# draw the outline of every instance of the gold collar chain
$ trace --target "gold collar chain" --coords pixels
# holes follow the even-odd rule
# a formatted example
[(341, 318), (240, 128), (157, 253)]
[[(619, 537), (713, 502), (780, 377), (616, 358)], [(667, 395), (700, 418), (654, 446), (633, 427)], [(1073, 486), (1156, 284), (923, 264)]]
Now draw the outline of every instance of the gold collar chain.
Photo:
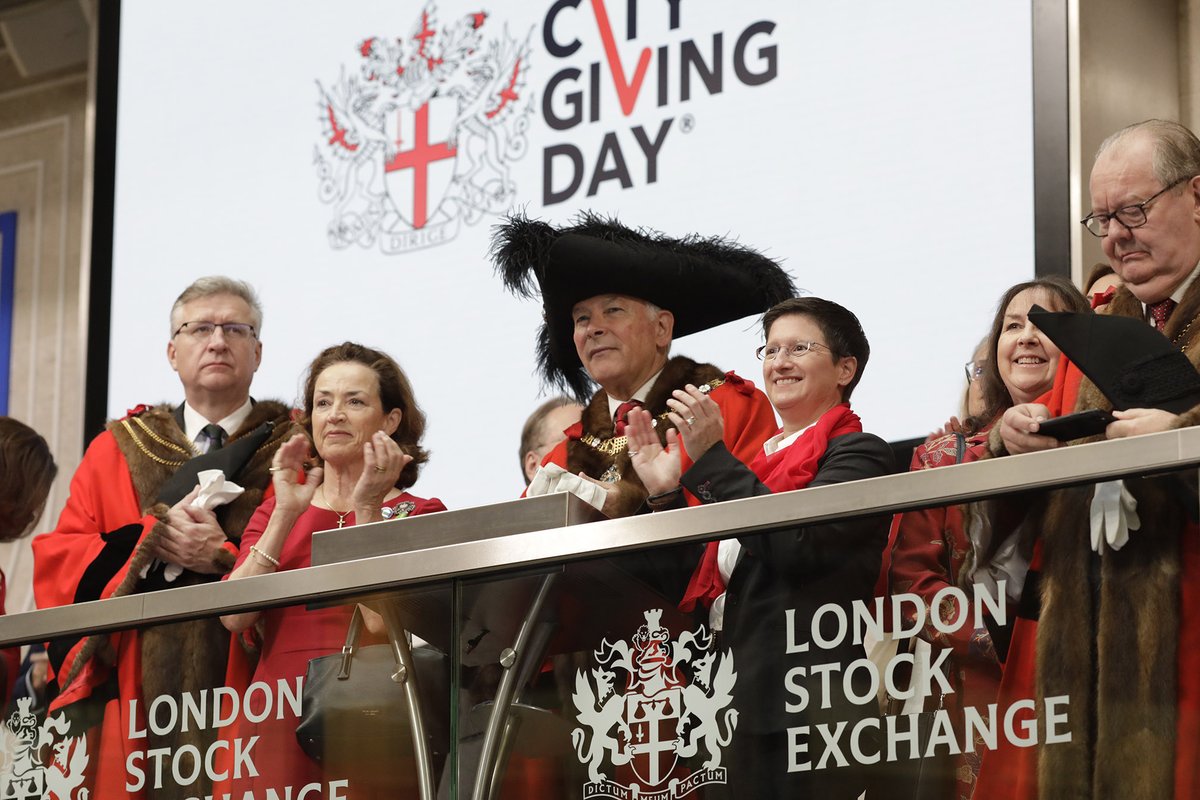
[[(1182, 352), (1186, 353), (1187, 349), (1191, 342), (1190, 338), (1185, 338), (1196, 320), (1194, 317), (1172, 340), (1172, 343), (1179, 347)], [(1180, 344), (1181, 339), (1183, 343)]]
[(128, 418), (120, 421), (131, 439), (143, 455), (155, 462), (168, 467), (179, 467), (192, 457), (198, 454), (198, 450), (189, 443), (189, 450), (156, 434), (140, 417), (134, 416), (133, 421), (147, 437), (169, 450), (182, 454), (186, 457), (181, 460), (170, 460), (162, 457), (150, 451), (146, 445), (133, 429)]
[[(614, 457), (627, 449), (628, 437), (624, 436), (615, 436), (608, 439), (603, 439), (592, 434), (585, 434), (579, 438), (581, 442), (606, 455)], [(702, 393), (707, 394), (724, 383), (724, 377), (714, 379), (697, 387)], [(666, 420), (670, 414), (669, 410), (658, 415), (655, 420)]]

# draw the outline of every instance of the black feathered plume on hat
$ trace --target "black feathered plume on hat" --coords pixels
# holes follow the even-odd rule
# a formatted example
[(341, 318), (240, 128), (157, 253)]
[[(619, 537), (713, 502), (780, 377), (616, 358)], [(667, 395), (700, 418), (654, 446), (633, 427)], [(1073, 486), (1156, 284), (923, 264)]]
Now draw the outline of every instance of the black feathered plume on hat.
[(674, 313), (674, 336), (680, 337), (767, 310), (773, 305), (796, 294), (791, 278), (775, 261), (754, 250), (722, 238), (690, 235), (678, 240), (644, 228), (636, 230), (590, 212), (582, 212), (569, 227), (560, 228), (517, 214), (494, 228), (491, 255), (507, 289), (527, 299), (541, 293), (544, 317), (537, 344), (539, 366), (546, 381), (586, 402), (594, 388), (574, 348), (571, 312), (577, 302), (603, 294), (623, 294), (644, 300)]

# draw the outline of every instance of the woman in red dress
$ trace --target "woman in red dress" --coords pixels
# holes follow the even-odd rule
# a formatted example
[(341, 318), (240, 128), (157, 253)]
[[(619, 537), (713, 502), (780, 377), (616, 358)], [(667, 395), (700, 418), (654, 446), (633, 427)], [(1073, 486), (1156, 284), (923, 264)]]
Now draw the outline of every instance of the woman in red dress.
[[(429, 454), (420, 445), (426, 423), (406, 376), (393, 359), (381, 352), (346, 342), (323, 351), (310, 366), (305, 388), (304, 434), (296, 434), (278, 449), (272, 466), (274, 495), (260, 506), (243, 534), (239, 558), (229, 580), (310, 566), (312, 533), (446, 509), (438, 499), (423, 499), (407, 492)], [(262, 651), (252, 680), (276, 689), (281, 679), (292, 688), (305, 673), (310, 659), (341, 650), (354, 607), (350, 605), (314, 610), (294, 606), (222, 616), (227, 629), (238, 633), (261, 621)], [(234, 795), (253, 789), (257, 798), (270, 787), (283, 797), (284, 789), (348, 778), (350, 797), (394, 797), (393, 771), (406, 768), (401, 764), (381, 765), (377, 775), (328, 775), (300, 749), (294, 734), (298, 720), (281, 698), (276, 712), (257, 725), (243, 719), (237, 733), (245, 742), (257, 734), (253, 762), (259, 774), (233, 780)], [(382, 617), (364, 606), (362, 610), (368, 630), (378, 635), (384, 631)], [(307, 469), (311, 436), (321, 465)]]
[[(982, 385), (983, 413), (965, 419), (962, 430), (935, 438), (916, 448), (910, 470), (925, 469), (975, 461), (985, 452), (989, 427), (1013, 404), (1031, 402), (1051, 389), (1060, 354), (1057, 348), (1028, 321), (1028, 311), (1034, 303), (1052, 311), (1087, 312), (1089, 303), (1068, 280), (1055, 276), (1015, 284), (1002, 296), (991, 327), (982, 371), (974, 380)], [(990, 596), (997, 596), (1000, 581), (1004, 581), (1009, 609), (1015, 609), (1028, 565), (1028, 544), (1017, 537), (992, 536), (991, 525), (979, 505), (917, 509), (897, 516), (893, 524), (890, 568), (884, 564), (889, 593), (914, 593), (930, 605), (940, 590), (952, 586), (962, 587), (970, 598), (974, 585), (982, 585)], [(988, 627), (964, 626), (950, 634), (938, 630), (929, 619), (917, 635), (936, 650), (951, 649), (949, 672), (955, 693), (927, 701), (928, 708), (948, 707), (961, 735), (962, 708), (973, 706), (982, 711), (996, 699), (1002, 663)], [(976, 741), (973, 751), (957, 757), (953, 787), (946, 786), (946, 797), (970, 800), (981, 765), (984, 742)], [(951, 598), (940, 614), (942, 620), (959, 619), (960, 610)], [(905, 623), (915, 620), (915, 609), (905, 604)], [(960, 619), (969, 620), (972, 615), (965, 612)]]

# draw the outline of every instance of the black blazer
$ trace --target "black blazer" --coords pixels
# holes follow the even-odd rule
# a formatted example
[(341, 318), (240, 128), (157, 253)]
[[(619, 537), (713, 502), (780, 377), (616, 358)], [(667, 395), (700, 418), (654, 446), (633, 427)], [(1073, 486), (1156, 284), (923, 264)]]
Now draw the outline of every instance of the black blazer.
[[(727, 588), (721, 649), (731, 648), (738, 677), (733, 693), (741, 729), (762, 733), (821, 722), (847, 721), (851, 727), (860, 718), (878, 715), (874, 700), (862, 705), (850, 704), (843, 695), (841, 668), (830, 672), (829, 693), (823, 693), (821, 677), (813, 673), (812, 666), (834, 663), (844, 666), (865, 655), (862, 646), (853, 644), (851, 602), (857, 599), (870, 603), (887, 540), (890, 517), (880, 516), (828, 522), (762, 534), (738, 537), (743, 549)], [(868, 433), (851, 433), (831, 439), (810, 488), (890, 474), (893, 463), (891, 447), (879, 438)], [(681, 484), (706, 503), (770, 494), (771, 490), (719, 443), (704, 454), (682, 477)], [(843, 608), (850, 626), (840, 645), (825, 651), (811, 641), (811, 622), (819, 607), (832, 602)], [(807, 678), (798, 682), (809, 691), (808, 708), (802, 712), (786, 712), (785, 702), (799, 702), (799, 696), (785, 689), (785, 677), (794, 667), (805, 667)], [(810, 643), (808, 652), (787, 654), (787, 609), (794, 609), (793, 641)], [(833, 639), (837, 633), (836, 615), (826, 613), (821, 619), (824, 639)], [(808, 740), (813, 764), (820, 756), (821, 736), (813, 729)], [(856, 695), (869, 693), (868, 683), (856, 686)], [(823, 696), (828, 696), (831, 708), (821, 709)]]

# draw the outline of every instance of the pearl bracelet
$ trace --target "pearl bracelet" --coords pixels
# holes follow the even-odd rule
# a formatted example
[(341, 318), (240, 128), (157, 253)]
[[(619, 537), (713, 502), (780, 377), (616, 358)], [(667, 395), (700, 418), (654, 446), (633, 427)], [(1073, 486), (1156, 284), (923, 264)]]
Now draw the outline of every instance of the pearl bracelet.
[[(279, 559), (272, 556), (259, 549), (256, 545), (251, 545), (249, 549), (251, 553), (263, 559), (275, 568), (277, 569), (281, 566)], [(267, 566), (267, 564), (262, 565)]]

